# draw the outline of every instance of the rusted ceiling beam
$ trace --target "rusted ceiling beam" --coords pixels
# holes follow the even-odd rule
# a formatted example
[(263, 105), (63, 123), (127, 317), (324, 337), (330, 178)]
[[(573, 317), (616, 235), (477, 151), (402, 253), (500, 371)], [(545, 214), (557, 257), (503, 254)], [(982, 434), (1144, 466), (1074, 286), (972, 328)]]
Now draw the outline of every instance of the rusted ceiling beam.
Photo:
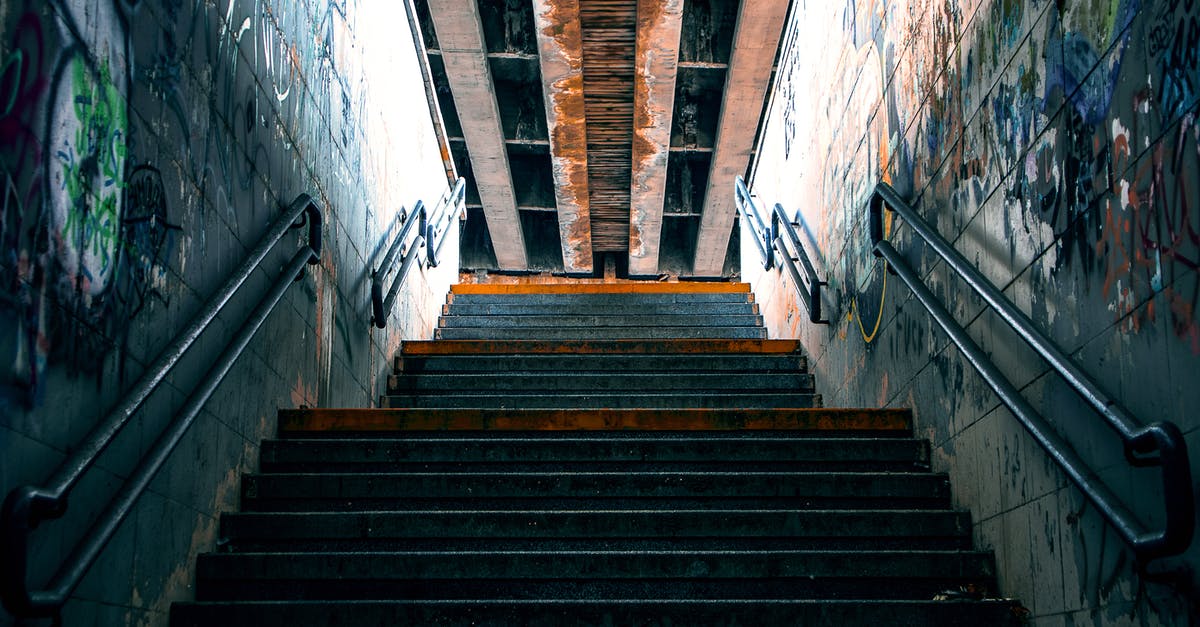
[(724, 91), (716, 140), (696, 245), (693, 274), (697, 276), (718, 276), (722, 273), (735, 213), (733, 188), (735, 178), (744, 172), (747, 166), (788, 6), (787, 2), (775, 0), (743, 0), (739, 9), (730, 63)]
[(658, 274), (660, 243), (666, 184), (683, 7), (683, 0), (638, 0), (636, 55), (635, 59), (633, 139), (629, 237), (629, 274), (633, 276), (647, 276)]
[(511, 177), (500, 116), (488, 63), (480, 16), (475, 0), (429, 0), (429, 6), (456, 109), (458, 113), (498, 265), (503, 270), (520, 270), (528, 268), (526, 250)]
[(533, 0), (534, 21), (537, 38), (547, 124), (550, 131), (550, 143), (560, 237), (564, 269), (568, 273), (591, 273), (593, 269), (592, 236), (589, 203), (586, 118), (583, 85), (583, 48), (578, 0)]

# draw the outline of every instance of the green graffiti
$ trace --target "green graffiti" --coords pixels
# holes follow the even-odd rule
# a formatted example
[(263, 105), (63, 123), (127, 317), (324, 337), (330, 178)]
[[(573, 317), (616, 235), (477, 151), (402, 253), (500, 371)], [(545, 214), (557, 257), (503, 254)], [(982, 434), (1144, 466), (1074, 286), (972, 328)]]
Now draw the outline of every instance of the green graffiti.
[[(7, 96), (0, 107), (0, 118), (7, 117), (15, 108), (20, 92), (19, 88), (22, 83), (22, 74), (23, 52), (19, 49), (9, 54), (7, 59), (0, 68), (0, 80), (4, 81), (0, 84)], [(11, 75), (11, 80), (3, 80)]]
[(77, 125), (73, 144), (68, 152), (60, 154), (64, 169), (64, 185), (69, 202), (63, 233), (66, 240), (79, 245), (81, 254), (90, 254), (95, 261), (85, 264), (91, 280), (95, 280), (108, 273), (114, 262), (120, 227), (119, 202), (123, 181), (123, 171), (126, 153), (127, 121), (124, 99), (112, 83), (108, 61), (102, 62), (98, 72), (93, 72), (81, 58), (76, 58), (72, 68), (72, 105)]

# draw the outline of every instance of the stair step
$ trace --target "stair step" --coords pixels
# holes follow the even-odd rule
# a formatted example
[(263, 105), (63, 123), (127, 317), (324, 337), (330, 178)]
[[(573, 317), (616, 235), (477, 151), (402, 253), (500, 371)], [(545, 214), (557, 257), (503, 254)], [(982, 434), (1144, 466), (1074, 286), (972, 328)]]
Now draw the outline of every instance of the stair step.
[(439, 328), (529, 328), (612, 327), (624, 329), (658, 327), (693, 327), (697, 328), (720, 327), (756, 327), (762, 324), (761, 316), (754, 315), (722, 315), (673, 313), (667, 314), (638, 315), (625, 312), (600, 315), (447, 315), (439, 318)]
[(604, 294), (593, 293), (525, 294), (475, 294), (451, 293), (446, 300), (448, 305), (484, 305), (565, 306), (588, 305), (612, 307), (617, 306), (634, 306), (737, 304), (747, 304), (755, 302), (752, 293), (665, 293), (631, 294), (612, 293)]
[(705, 625), (733, 627), (737, 625), (803, 625), (807, 627), (842, 627), (846, 625), (887, 625), (895, 627), (925, 627), (933, 624), (943, 627), (1016, 627), (1022, 623), (1018, 618), (1019, 604), (1005, 600), (986, 601), (727, 599), (720, 594), (704, 599), (631, 599), (611, 598), (567, 600), (521, 600), (487, 599), (407, 601), (238, 601), (209, 603), (181, 602), (171, 605), (171, 624), (178, 627), (261, 627), (265, 625), (354, 625), (358, 627), (389, 627), (406, 624), (555, 627), (562, 625)]
[(595, 327), (590, 326), (575, 327), (502, 327), (498, 328), (468, 327), (439, 328), (434, 330), (434, 339), (494, 339), (498, 340), (513, 339), (530, 339), (535, 340), (560, 339), (763, 339), (767, 337), (765, 328), (759, 327), (727, 327), (664, 326)]
[(972, 551), (708, 551), (498, 551), (221, 553), (199, 555), (196, 600), (266, 599), (493, 598), (592, 598), (604, 594), (629, 598), (710, 598), (714, 595), (738, 598), (822, 598), (927, 599), (958, 584), (988, 589), (995, 575), (991, 555)]
[(493, 283), (455, 284), (451, 286), (451, 295), (472, 294), (507, 294), (520, 295), (565, 294), (569, 295), (588, 294), (623, 294), (636, 295), (640, 298), (653, 294), (750, 294), (749, 284), (741, 282), (645, 282), (639, 281), (622, 283), (588, 283), (544, 284), (529, 283), (511, 284)]
[(652, 392), (667, 392), (683, 390), (703, 390), (707, 394), (723, 392), (759, 393), (769, 391), (809, 393), (813, 391), (813, 376), (801, 373), (777, 374), (765, 378), (760, 374), (700, 373), (639, 373), (521, 372), (509, 371), (500, 373), (408, 374), (388, 375), (387, 386), (389, 394), (411, 392), (458, 394), (481, 394), (504, 391), (527, 392), (532, 391), (547, 392), (564, 391), (619, 392), (625, 395), (639, 395)]
[(471, 394), (463, 393), (435, 395), (389, 394), (384, 403), (388, 408), (499, 409), (523, 408), (546, 409), (724, 409), (748, 408), (763, 409), (780, 408), (810, 408), (821, 407), (820, 395), (803, 393), (793, 394), (773, 393), (761, 394), (709, 393), (646, 393), (598, 392), (582, 394), (560, 393), (550, 395), (540, 392), (506, 392), (498, 394)]
[(608, 509), (583, 511), (565, 510), (435, 510), (346, 512), (246, 513), (224, 514), (221, 519), (221, 541), (233, 550), (266, 550), (270, 547), (288, 550), (397, 550), (398, 546), (445, 550), (526, 550), (534, 547), (549, 550), (612, 548), (644, 551), (657, 544), (661, 548), (709, 548), (718, 538), (723, 548), (737, 548), (737, 541), (757, 540), (777, 549), (908, 548), (962, 549), (970, 546), (970, 521), (968, 513), (948, 510), (797, 510), (703, 509), (673, 510)]
[(424, 356), (396, 356), (394, 363), (394, 372), (410, 374), (431, 373), (445, 373), (560, 372), (588, 373), (593, 372), (651, 372), (655, 373), (685, 371), (700, 372), (756, 372), (769, 374), (804, 372), (808, 362), (802, 355), (734, 355), (712, 354), (701, 355), (593, 354), (568, 355), (564, 354), (515, 355), (472, 354), (468, 355)]
[(947, 476), (929, 471), (929, 443), (912, 438), (911, 412), (902, 410), (823, 409), (798, 341), (768, 339), (747, 283), (592, 282), (571, 284), (473, 284), (453, 287), (432, 341), (403, 341), (379, 409), (304, 409), (279, 412), (279, 439), (262, 444), (260, 473), (242, 475), (241, 512), (221, 515), (218, 551), (198, 557), (196, 602), (172, 605), (172, 625), (354, 624), (592, 624), (1017, 625), (1020, 607), (1012, 602), (978, 600), (996, 584), (992, 554), (972, 549), (970, 513), (953, 510)]
[(896, 471), (928, 468), (929, 446), (925, 440), (893, 438), (826, 438), (757, 432), (754, 437), (734, 432), (672, 434), (666, 431), (650, 436), (628, 432), (595, 432), (588, 434), (556, 432), (510, 433), (480, 437), (466, 434), (452, 437), (456, 432), (429, 432), (418, 437), (396, 438), (301, 440), (266, 440), (261, 445), (260, 466), (263, 472), (382, 472), (406, 470), (448, 470), (466, 465), (502, 465), (517, 470), (648, 470), (667, 465), (683, 470), (725, 469), (731, 466), (745, 469), (811, 471)]
[(609, 508), (670, 509), (699, 508), (726, 509), (741, 507), (756, 509), (843, 509), (858, 508), (889, 509), (948, 508), (950, 495), (947, 477), (930, 473), (808, 473), (786, 472), (565, 472), (461, 471), (455, 472), (360, 474), (312, 473), (255, 474), (242, 476), (242, 503), (244, 511), (348, 511), (414, 509), (532, 509), (540, 507), (563, 509)]
[(401, 355), (545, 354), (686, 354), (728, 354), (732, 355), (755, 354), (791, 354), (801, 351), (801, 344), (795, 340), (737, 339), (666, 339), (653, 341), (624, 339), (602, 340), (571, 339), (559, 341), (548, 341), (536, 339), (514, 340), (447, 340), (404, 341), (401, 346)]
[(522, 302), (488, 303), (476, 303), (464, 302), (463, 296), (443, 306), (442, 315), (469, 316), (581, 315), (610, 315), (617, 311), (623, 314), (644, 315), (682, 314), (693, 315), (758, 315), (758, 306), (743, 299), (735, 302), (671, 302), (649, 303), (640, 300), (620, 303), (590, 302), (565, 302), (534, 304)]
[(323, 435), (342, 433), (425, 431), (600, 431), (635, 429), (648, 431), (761, 430), (784, 430), (828, 435), (851, 432), (866, 435), (903, 437), (911, 434), (911, 412), (902, 409), (870, 410), (837, 408), (833, 409), (632, 409), (599, 411), (591, 409), (361, 409), (295, 409), (279, 411), (279, 433), (286, 436)]

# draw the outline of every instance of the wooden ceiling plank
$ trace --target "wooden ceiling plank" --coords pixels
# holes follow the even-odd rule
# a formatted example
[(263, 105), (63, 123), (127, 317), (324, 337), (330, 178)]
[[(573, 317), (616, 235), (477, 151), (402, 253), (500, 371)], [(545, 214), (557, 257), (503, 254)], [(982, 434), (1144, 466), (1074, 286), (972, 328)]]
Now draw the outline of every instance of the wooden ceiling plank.
[(684, 0), (637, 0), (638, 10), (634, 88), (634, 104), (629, 233), (629, 275), (634, 276), (649, 276), (658, 274), (662, 219), (666, 188), (669, 150)]
[(588, 124), (588, 159), (590, 207), (592, 227), (593, 251), (626, 253), (628, 249), (632, 141), (634, 60), (636, 36), (637, 10), (635, 0), (579, 0), (584, 59), (584, 90)]
[(736, 210), (732, 191), (736, 177), (744, 172), (748, 164), (772, 68), (789, 3), (776, 0), (742, 0), (737, 20), (712, 161), (697, 238), (693, 270), (694, 276), (721, 276)]
[(447, 76), (466, 142), (474, 177), (484, 208), (484, 213), (498, 265), (505, 270), (523, 270), (528, 267), (526, 249), (512, 182), (499, 110), (490, 71), (480, 15), (475, 1), (447, 0), (429, 0), (429, 8), (444, 62)]

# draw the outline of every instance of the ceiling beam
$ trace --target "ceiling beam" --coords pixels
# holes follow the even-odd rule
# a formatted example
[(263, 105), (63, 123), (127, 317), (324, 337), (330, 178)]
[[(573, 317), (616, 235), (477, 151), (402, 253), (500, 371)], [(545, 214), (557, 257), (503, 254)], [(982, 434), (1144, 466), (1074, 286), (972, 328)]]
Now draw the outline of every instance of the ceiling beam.
[(526, 250), (511, 177), (499, 111), (487, 58), (481, 20), (475, 0), (429, 0), (429, 6), (452, 94), (463, 132), (498, 266), (506, 270), (522, 270), (527, 268)]
[(775, 0), (743, 0), (739, 9), (734, 36), (732, 53), (726, 80), (717, 134), (696, 244), (693, 272), (696, 276), (718, 276), (722, 274), (735, 213), (733, 188), (735, 178), (744, 172), (747, 166), (789, 3)]
[(592, 236), (589, 203), (586, 118), (583, 85), (583, 49), (578, 0), (533, 0), (534, 21), (537, 39), (547, 125), (550, 130), (550, 144), (560, 238), (564, 270), (572, 274), (590, 274), (593, 270)]
[(638, 0), (637, 31), (634, 88), (634, 105), (629, 246), (629, 275), (634, 276), (658, 275), (659, 255), (666, 184), (683, 7), (683, 0)]

